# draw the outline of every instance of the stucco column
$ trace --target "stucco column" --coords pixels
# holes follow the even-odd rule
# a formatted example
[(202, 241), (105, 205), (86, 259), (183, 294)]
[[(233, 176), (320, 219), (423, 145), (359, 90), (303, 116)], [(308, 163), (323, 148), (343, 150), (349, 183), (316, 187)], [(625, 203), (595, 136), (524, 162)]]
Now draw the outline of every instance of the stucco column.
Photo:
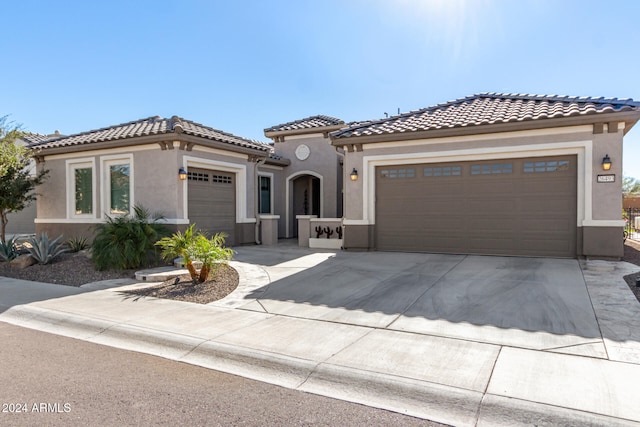
[(278, 241), (278, 222), (281, 216), (277, 215), (260, 215), (261, 229), (261, 241), (263, 245), (270, 246), (277, 245)]
[(301, 247), (309, 247), (310, 229), (310, 219), (318, 217), (315, 215), (297, 215), (296, 218), (298, 222), (298, 245)]

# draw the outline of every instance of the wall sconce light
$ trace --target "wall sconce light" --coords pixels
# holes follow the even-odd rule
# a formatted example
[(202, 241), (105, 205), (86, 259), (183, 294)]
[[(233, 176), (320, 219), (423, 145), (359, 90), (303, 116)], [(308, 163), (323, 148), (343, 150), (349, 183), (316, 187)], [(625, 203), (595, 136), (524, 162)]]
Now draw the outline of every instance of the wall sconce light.
[(180, 167), (179, 170), (178, 175), (180, 180), (186, 180), (188, 175), (184, 167)]
[(352, 173), (351, 171), (350, 177), (351, 181), (357, 181), (358, 177), (358, 172), (356, 168), (353, 168)]
[(604, 171), (608, 171), (611, 169), (612, 163), (610, 158), (607, 153), (604, 158), (602, 160), (602, 167)]

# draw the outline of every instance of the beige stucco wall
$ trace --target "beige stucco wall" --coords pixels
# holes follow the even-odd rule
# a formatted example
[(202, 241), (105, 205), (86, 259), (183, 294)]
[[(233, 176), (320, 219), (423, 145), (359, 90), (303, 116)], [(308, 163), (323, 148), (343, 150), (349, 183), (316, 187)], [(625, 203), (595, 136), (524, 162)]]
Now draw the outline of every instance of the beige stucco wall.
[[(574, 150), (578, 158), (578, 167), (584, 174), (578, 177), (578, 188), (583, 190), (578, 196), (578, 216), (575, 227), (602, 227), (603, 230), (584, 230), (584, 246), (588, 253), (599, 256), (619, 256), (623, 241), (604, 244), (599, 243), (593, 239), (601, 240), (603, 235), (612, 235), (611, 228), (616, 229), (615, 221), (620, 221), (622, 166), (622, 129), (609, 132), (605, 124), (603, 133), (594, 133), (591, 125), (573, 127), (472, 136), (362, 144), (362, 151), (346, 152), (344, 170), (348, 173), (355, 167), (359, 173), (359, 180), (354, 182), (347, 180), (345, 187), (345, 222), (348, 226), (345, 232), (345, 245), (363, 248), (373, 244), (370, 240), (370, 230), (363, 228), (356, 232), (354, 227), (376, 226), (371, 213), (375, 205), (374, 172), (374, 165), (381, 160), (387, 164), (451, 161), (469, 161), (492, 158), (548, 156)], [(603, 172), (601, 165), (602, 159), (608, 153), (614, 165), (609, 172)], [(597, 183), (598, 174), (615, 174), (615, 183)], [(354, 231), (349, 235), (349, 224)], [(594, 250), (599, 245), (603, 250)], [(609, 227), (605, 233), (604, 227)]]
[[(305, 135), (287, 136), (284, 142), (276, 142), (275, 147), (275, 153), (291, 160), (291, 165), (284, 168), (283, 174), (284, 184), (281, 188), (285, 194), (282, 202), (279, 206), (279, 211), (274, 213), (281, 215), (283, 225), (288, 222), (290, 233), (295, 224), (295, 215), (303, 213), (296, 211), (293, 205), (293, 179), (310, 171), (322, 177), (321, 217), (336, 217), (338, 213), (338, 198), (340, 183), (338, 178), (339, 170), (339, 157), (329, 140), (321, 134), (309, 134)], [(297, 160), (295, 153), (296, 149), (303, 144), (310, 148), (310, 156), (304, 160)], [(287, 213), (287, 186), (289, 195)], [(285, 230), (280, 230), (281, 235), (287, 229), (285, 225)]]
[(36, 216), (36, 203), (35, 201), (21, 211), (8, 214), (8, 223), (5, 231), (7, 235), (20, 234), (31, 234), (35, 233), (35, 227), (34, 220)]
[[(622, 175), (623, 133), (621, 129), (615, 133), (611, 133), (607, 132), (593, 135), (592, 176), (593, 220), (621, 220), (622, 198)], [(597, 183), (597, 176), (600, 174), (615, 174), (615, 182), (611, 183)], [(601, 165), (603, 157), (608, 154), (611, 159), (612, 163), (611, 171), (604, 172)]]
[[(255, 162), (248, 161), (248, 155), (230, 153), (220, 150), (202, 148), (196, 145), (192, 151), (181, 150), (176, 143), (173, 149), (162, 150), (158, 144), (150, 144), (145, 146), (70, 154), (49, 156), (41, 166), (51, 170), (48, 179), (38, 189), (40, 196), (37, 203), (38, 217), (37, 231), (49, 231), (64, 235), (87, 234), (95, 224), (101, 222), (103, 209), (101, 193), (103, 185), (103, 164), (104, 160), (119, 156), (131, 155), (133, 159), (133, 188), (132, 205), (142, 205), (153, 213), (157, 212), (164, 215), (170, 228), (182, 229), (186, 227), (185, 206), (185, 194), (188, 182), (179, 180), (178, 171), (181, 166), (188, 168), (189, 164), (195, 165), (215, 170), (223, 170), (230, 167), (236, 174), (236, 186), (243, 182), (243, 190), (236, 195), (242, 198), (241, 211), (237, 215), (236, 240), (238, 244), (254, 242), (255, 210), (254, 197), (255, 187)], [(67, 188), (66, 177), (67, 162), (78, 159), (93, 160), (95, 165), (95, 191), (96, 209), (90, 218), (79, 219), (71, 217), (67, 212)]]

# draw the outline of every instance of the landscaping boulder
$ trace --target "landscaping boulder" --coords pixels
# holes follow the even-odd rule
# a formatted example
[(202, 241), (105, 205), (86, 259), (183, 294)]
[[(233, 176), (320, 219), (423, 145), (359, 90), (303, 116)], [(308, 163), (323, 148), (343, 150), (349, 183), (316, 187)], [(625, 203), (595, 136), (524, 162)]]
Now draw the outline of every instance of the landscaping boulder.
[(37, 261), (29, 254), (22, 254), (24, 255), (20, 255), (10, 262), (10, 264), (13, 268), (22, 269), (26, 268), (36, 263)]

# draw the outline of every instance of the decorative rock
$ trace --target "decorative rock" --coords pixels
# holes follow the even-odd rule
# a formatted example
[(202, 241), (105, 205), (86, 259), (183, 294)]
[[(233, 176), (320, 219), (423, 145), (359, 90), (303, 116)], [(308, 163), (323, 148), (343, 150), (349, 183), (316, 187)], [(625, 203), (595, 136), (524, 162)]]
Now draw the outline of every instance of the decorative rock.
[(36, 263), (36, 261), (31, 255), (27, 254), (22, 254), (24, 255), (20, 255), (10, 262), (11, 267), (19, 269), (23, 269), (28, 267)]

